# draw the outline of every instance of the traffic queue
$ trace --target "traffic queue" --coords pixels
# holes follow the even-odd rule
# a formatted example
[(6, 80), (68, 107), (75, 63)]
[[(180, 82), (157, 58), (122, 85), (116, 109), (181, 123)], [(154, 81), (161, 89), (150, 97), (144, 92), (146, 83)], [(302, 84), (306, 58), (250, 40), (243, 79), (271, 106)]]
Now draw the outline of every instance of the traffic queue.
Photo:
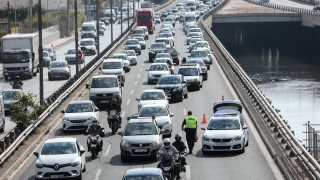
[[(67, 108), (63, 110), (62, 125), (63, 132), (78, 130), (83, 130), (88, 137), (87, 142), (87, 151), (91, 153), (94, 160), (102, 150), (105, 133), (105, 128), (100, 125), (100, 114), (105, 110), (107, 114), (108, 124), (113, 135), (117, 133), (122, 136), (120, 144), (120, 158), (123, 163), (135, 158), (149, 157), (155, 161), (161, 161), (156, 168), (149, 168), (130, 169), (123, 176), (123, 180), (132, 177), (148, 178), (152, 176), (158, 179), (180, 179), (180, 173), (186, 171), (185, 165), (187, 164), (186, 153), (192, 154), (194, 142), (198, 141), (197, 131), (199, 123), (190, 110), (181, 125), (181, 132), (173, 135), (173, 119), (174, 115), (170, 110), (170, 103), (175, 102), (183, 103), (184, 98), (188, 98), (188, 91), (199, 91), (209, 77), (208, 72), (216, 59), (214, 54), (211, 50), (210, 44), (204, 39), (202, 30), (197, 26), (197, 19), (219, 1), (214, 1), (205, 3), (191, 1), (184, 3), (179, 3), (169, 9), (153, 14), (153, 11), (149, 10), (157, 26), (138, 26), (132, 30), (130, 35), (124, 44), (124, 49), (121, 53), (117, 53), (105, 58), (100, 68), (100, 73), (91, 77), (89, 82), (86, 86), (89, 92), (89, 100), (71, 101)], [(213, 116), (208, 123), (207, 127), (201, 127), (205, 132), (202, 138), (202, 151), (205, 155), (211, 151), (238, 151), (245, 152), (245, 148), (248, 144), (248, 127), (241, 117), (242, 103), (236, 100), (226, 100), (222, 99), (213, 104)], [(86, 148), (82, 146), (76, 138), (56, 138), (47, 140), (42, 147), (40, 153), (34, 153), (37, 158), (35, 178), (40, 179), (51, 178), (82, 177), (82, 173), (86, 170), (86, 160), (85, 156)], [(132, 66), (140, 66), (139, 57), (144, 49), (148, 49), (148, 61), (151, 65), (147, 69), (147, 86), (154, 83), (154, 88), (144, 90), (136, 100), (139, 101), (137, 109), (138, 113), (127, 118), (123, 131), (118, 131), (121, 127), (123, 118), (122, 114), (123, 88), (125, 88), (126, 77)], [(190, 54), (188, 58), (180, 56), (180, 52), (175, 49), (175, 36), (180, 29), (175, 29), (177, 20), (183, 25), (183, 31), (187, 37), (186, 48)], [(156, 36), (155, 40), (148, 48), (145, 42), (150, 40), (150, 36)], [(182, 141), (182, 131), (185, 131), (187, 144)], [(218, 137), (214, 135), (214, 131), (224, 132)], [(170, 138), (174, 136), (175, 141), (171, 143)], [(53, 154), (56, 158), (54, 160), (50, 159)], [(146, 19), (137, 17), (137, 21)], [(141, 9), (136, 12), (143, 14)], [(156, 27), (161, 29), (156, 31)]]

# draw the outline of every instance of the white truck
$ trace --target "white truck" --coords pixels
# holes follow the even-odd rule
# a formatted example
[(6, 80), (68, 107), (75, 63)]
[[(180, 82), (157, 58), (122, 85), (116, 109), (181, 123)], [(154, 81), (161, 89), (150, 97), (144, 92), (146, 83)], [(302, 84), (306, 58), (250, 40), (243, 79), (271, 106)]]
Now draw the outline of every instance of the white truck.
[(10, 34), (5, 36), (1, 38), (2, 45), (3, 61), (3, 75), (6, 81), (9, 77), (12, 78), (16, 76), (31, 78), (37, 74), (38, 67), (39, 63), (38, 54), (39, 43), (39, 38), (37, 33), (33, 33), (29, 34)]

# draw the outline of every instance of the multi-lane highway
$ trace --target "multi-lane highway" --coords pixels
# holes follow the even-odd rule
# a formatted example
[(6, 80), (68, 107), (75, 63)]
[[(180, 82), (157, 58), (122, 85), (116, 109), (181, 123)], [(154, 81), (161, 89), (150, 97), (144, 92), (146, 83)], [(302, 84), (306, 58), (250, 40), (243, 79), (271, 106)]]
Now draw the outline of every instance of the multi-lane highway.
[[(187, 172), (181, 174), (183, 179), (282, 179), (281, 173), (272, 159), (269, 154), (259, 135), (256, 131), (248, 115), (244, 112), (244, 117), (249, 127), (250, 135), (249, 145), (244, 154), (236, 153), (216, 153), (204, 156), (201, 151), (201, 141), (196, 143), (193, 154), (187, 156)], [(188, 110), (193, 111), (194, 116), (198, 117), (199, 126), (201, 126), (202, 116), (205, 112), (207, 120), (212, 116), (212, 103), (220, 99), (223, 94), (226, 99), (239, 99), (225, 76), (217, 62), (214, 61), (209, 72), (208, 80), (204, 82), (203, 88), (199, 91), (189, 91), (189, 97), (180, 103), (171, 103), (169, 108), (171, 112), (175, 114), (173, 118), (173, 134), (181, 131), (181, 124)], [(120, 144), (121, 136), (117, 135), (112, 135), (106, 121), (106, 112), (102, 111), (100, 114), (100, 121), (107, 133), (103, 140), (104, 141), (103, 150), (97, 159), (92, 160), (90, 152), (86, 154), (86, 158), (87, 162), (86, 166), (87, 170), (83, 175), (83, 179), (121, 179), (126, 170), (139, 167), (156, 167), (158, 163), (144, 158), (136, 158), (125, 163), (120, 161)], [(153, 89), (154, 85), (147, 85), (147, 74), (146, 69), (151, 65), (148, 61), (148, 50), (143, 50), (141, 55), (138, 56), (138, 65), (132, 67), (132, 70), (126, 74), (126, 81), (123, 90), (123, 95), (122, 114), (124, 118), (137, 112), (137, 108), (138, 102), (134, 99), (140, 96), (142, 91), (146, 89)], [(19, 180), (30, 179), (34, 179), (34, 166), (36, 159), (34, 156), (30, 156), (17, 171), (13, 179)], [(180, 53), (180, 60), (188, 55), (187, 46), (185, 43), (186, 38), (182, 30), (182, 24), (177, 23), (175, 28), (176, 32), (175, 41), (175, 47)], [(61, 119), (59, 119), (59, 123), (54, 132), (49, 134), (49, 138), (60, 137), (74, 137), (78, 138), (81, 144), (86, 148), (86, 136), (79, 132), (63, 134), (61, 128)], [(81, 87), (77, 93), (81, 94), (80, 99), (86, 100), (89, 99), (87, 90)], [(147, 43), (148, 48), (155, 39), (157, 32), (149, 37)], [(203, 131), (198, 128), (198, 133), (200, 139)], [(121, 132), (127, 120), (123, 120)], [(160, 29), (160, 25), (156, 25), (156, 32)], [(175, 72), (176, 74), (179, 66), (175, 66)], [(185, 140), (185, 133), (183, 133), (183, 140)], [(38, 148), (33, 151), (39, 151)], [(171, 136), (171, 140), (175, 139)], [(58, 115), (57, 118), (62, 118)], [(66, 49), (67, 47), (60, 49)]]

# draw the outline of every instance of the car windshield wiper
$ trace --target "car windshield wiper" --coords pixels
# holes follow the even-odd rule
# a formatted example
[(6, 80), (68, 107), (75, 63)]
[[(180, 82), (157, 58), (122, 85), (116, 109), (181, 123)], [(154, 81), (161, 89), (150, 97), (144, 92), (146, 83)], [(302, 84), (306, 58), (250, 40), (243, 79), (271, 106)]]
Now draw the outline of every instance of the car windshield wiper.
[(138, 133), (140, 134), (135, 134), (138, 135), (153, 135), (149, 133)]

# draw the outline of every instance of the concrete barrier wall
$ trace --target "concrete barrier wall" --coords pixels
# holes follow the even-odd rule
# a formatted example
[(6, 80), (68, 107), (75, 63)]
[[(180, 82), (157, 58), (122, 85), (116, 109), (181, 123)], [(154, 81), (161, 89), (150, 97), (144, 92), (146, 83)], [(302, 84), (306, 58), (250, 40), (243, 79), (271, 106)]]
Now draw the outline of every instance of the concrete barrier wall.
[(60, 31), (55, 31), (57, 32), (51, 33), (52, 34), (48, 35), (47, 36), (42, 38), (43, 40), (43, 46), (45, 46), (49, 44), (50, 44), (51, 47), (51, 44), (50, 43), (60, 38)]

